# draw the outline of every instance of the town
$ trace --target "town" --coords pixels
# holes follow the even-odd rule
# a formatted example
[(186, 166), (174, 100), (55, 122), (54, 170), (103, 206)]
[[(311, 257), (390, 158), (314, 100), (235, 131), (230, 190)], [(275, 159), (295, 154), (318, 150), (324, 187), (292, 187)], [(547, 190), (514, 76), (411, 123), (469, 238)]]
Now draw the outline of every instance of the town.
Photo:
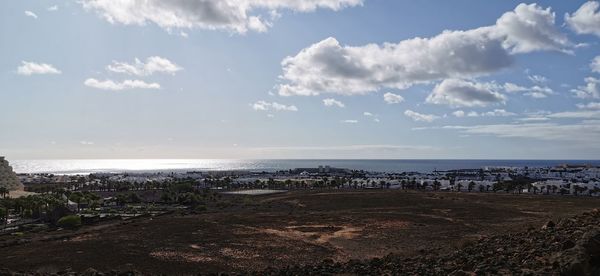
[(326, 165), (315, 168), (301, 168), (273, 172), (231, 171), (153, 172), (97, 173), (85, 175), (15, 174), (4, 159), (0, 176), (4, 184), (0, 191), (3, 198), (1, 202), (0, 217), (3, 221), (2, 232), (20, 232), (28, 225), (48, 224), (52, 226), (74, 227), (102, 219), (118, 217), (123, 218), (159, 214), (183, 208), (198, 211), (232, 204), (229, 195), (243, 195), (247, 196), (283, 192), (293, 190), (345, 189), (387, 189), (459, 192), (473, 192), (581, 196), (600, 196), (600, 168), (587, 165), (565, 165), (543, 168), (513, 167), (491, 167), (445, 171), (389, 173), (335, 168)]

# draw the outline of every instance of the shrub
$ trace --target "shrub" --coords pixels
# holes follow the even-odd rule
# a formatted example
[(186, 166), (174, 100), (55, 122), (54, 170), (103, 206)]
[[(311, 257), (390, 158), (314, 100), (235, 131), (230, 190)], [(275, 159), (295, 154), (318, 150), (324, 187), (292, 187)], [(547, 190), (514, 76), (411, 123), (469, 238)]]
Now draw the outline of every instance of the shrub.
[(60, 227), (72, 229), (79, 227), (82, 223), (81, 222), (81, 217), (80, 217), (76, 215), (68, 215), (63, 217), (58, 220), (58, 224)]

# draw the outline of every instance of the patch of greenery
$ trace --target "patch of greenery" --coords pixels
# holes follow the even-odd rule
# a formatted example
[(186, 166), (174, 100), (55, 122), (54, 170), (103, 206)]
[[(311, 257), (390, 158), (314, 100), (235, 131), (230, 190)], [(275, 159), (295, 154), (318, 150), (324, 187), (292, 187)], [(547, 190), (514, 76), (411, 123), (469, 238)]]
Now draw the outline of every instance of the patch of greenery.
[(68, 215), (59, 219), (57, 223), (60, 227), (71, 229), (73, 229), (77, 228), (82, 225), (81, 218), (82, 217), (75, 215)]

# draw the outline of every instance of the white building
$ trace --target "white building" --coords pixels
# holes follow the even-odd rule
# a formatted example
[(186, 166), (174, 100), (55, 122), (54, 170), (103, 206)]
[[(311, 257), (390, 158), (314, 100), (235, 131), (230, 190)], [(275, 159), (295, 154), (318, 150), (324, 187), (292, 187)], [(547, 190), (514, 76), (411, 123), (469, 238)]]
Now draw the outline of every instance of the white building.
[(9, 164), (4, 158), (0, 156), (0, 187), (4, 187), (8, 189), (9, 190), (23, 190), (23, 186), (20, 181), (16, 174), (17, 173), (14, 173), (12, 168)]

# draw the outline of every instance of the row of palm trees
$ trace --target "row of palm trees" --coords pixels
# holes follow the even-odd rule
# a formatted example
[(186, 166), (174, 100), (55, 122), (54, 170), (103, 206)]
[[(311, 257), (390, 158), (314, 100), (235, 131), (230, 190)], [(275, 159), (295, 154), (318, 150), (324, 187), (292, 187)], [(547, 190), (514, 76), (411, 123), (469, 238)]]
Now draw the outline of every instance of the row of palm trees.
[(41, 194), (39, 195), (32, 195), (16, 198), (15, 199), (5, 198), (0, 202), (0, 209), (3, 209), (2, 213), (0, 217), (3, 221), (4, 225), (6, 225), (8, 219), (11, 214), (30, 219), (41, 219), (50, 222), (54, 222), (66, 212), (67, 200), (58, 195), (46, 194)]

